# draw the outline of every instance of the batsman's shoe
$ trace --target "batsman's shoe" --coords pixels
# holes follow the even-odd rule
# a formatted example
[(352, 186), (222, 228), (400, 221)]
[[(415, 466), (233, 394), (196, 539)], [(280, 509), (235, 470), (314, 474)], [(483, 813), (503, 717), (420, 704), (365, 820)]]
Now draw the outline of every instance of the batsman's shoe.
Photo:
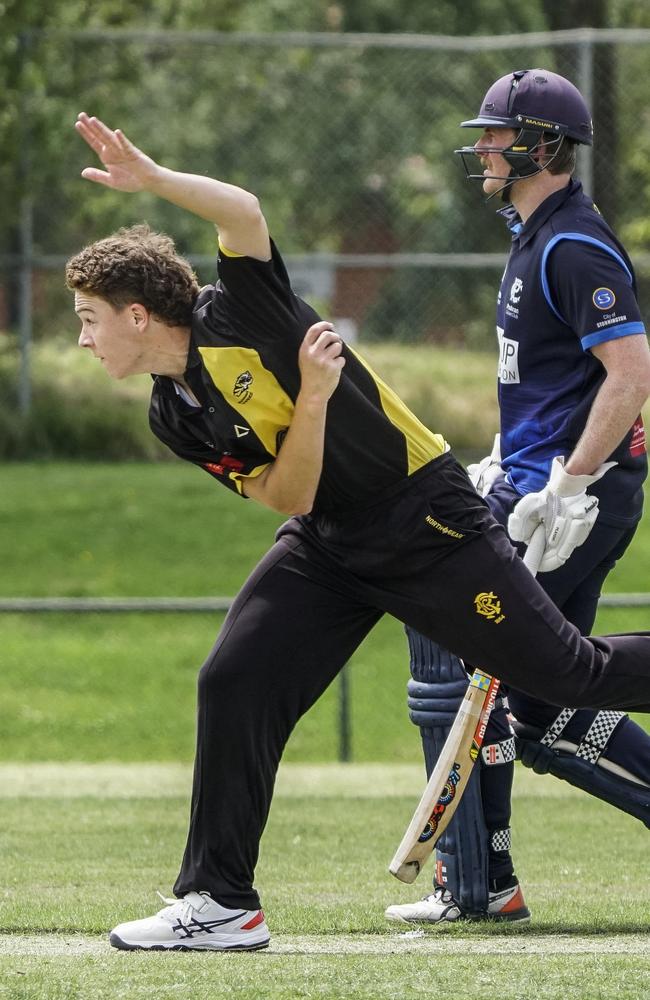
[(525, 903), (521, 888), (517, 882), (514, 886), (500, 891), (490, 891), (487, 912), (483, 914), (472, 914), (464, 913), (450, 891), (439, 885), (435, 887), (434, 892), (423, 899), (411, 904), (401, 904), (389, 906), (384, 913), (388, 920), (407, 923), (428, 923), (435, 924), (460, 920), (523, 921), (530, 920), (530, 912)]
[(262, 910), (253, 911), (227, 908), (214, 901), (207, 892), (190, 892), (181, 899), (162, 899), (168, 904), (154, 916), (120, 924), (110, 934), (109, 941), (113, 947), (124, 950), (256, 950), (268, 947), (270, 936)]

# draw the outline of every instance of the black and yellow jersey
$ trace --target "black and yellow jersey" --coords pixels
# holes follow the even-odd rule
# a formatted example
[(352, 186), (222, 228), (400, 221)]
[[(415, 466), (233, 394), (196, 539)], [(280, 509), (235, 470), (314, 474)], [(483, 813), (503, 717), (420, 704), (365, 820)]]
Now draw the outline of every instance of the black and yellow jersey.
[[(185, 380), (202, 406), (192, 406), (179, 395), (171, 378), (155, 376), (150, 411), (151, 430), (176, 454), (199, 465), (225, 485), (245, 496), (247, 478), (259, 475), (276, 458), (291, 420), (300, 384), (298, 352), (307, 329), (320, 318), (312, 308), (293, 293), (283, 261), (274, 245), (271, 259), (265, 262), (219, 249), (217, 284), (203, 287), (195, 304)], [(323, 469), (314, 505), (314, 512), (345, 510), (366, 504), (446, 451), (445, 439), (427, 429), (354, 350), (346, 345), (343, 352), (346, 360), (339, 383), (328, 404)]]

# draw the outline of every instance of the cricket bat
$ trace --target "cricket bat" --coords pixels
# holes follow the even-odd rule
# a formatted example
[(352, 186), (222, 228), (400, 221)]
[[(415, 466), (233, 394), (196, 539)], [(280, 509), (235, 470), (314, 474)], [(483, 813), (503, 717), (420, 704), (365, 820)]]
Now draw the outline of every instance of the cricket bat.
[[(451, 821), (469, 781), (475, 763), (479, 755), (490, 714), (494, 705), (499, 686), (498, 680), (476, 668), (469, 682), (468, 688), (427, 785), (401, 842), (389, 866), (390, 873), (405, 883), (411, 883), (416, 879), (440, 837)], [(524, 558), (525, 563), (534, 576), (537, 572), (545, 547), (545, 527), (541, 524), (534, 532)]]

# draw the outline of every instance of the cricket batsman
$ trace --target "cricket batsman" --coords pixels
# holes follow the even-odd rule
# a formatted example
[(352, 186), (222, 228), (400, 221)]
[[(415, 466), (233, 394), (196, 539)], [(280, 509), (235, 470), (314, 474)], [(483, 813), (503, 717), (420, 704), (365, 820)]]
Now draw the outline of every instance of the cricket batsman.
[[(513, 240), (497, 298), (499, 430), (491, 455), (469, 468), (471, 480), (514, 542), (527, 542), (540, 521), (545, 525), (548, 546), (540, 567), (539, 584), (584, 636), (592, 630), (603, 581), (631, 543), (641, 516), (647, 460), (641, 410), (650, 390), (650, 353), (637, 299), (634, 270), (626, 251), (574, 176), (577, 147), (592, 145), (592, 118), (583, 97), (570, 81), (548, 70), (534, 69), (507, 73), (488, 89), (478, 115), (461, 126), (480, 131), (476, 144), (456, 150), (489, 199), (501, 200), (500, 214)], [(437, 851), (433, 891), (419, 902), (391, 905), (385, 913), (390, 920), (437, 924), (464, 918), (521, 921), (531, 917), (511, 859), (510, 802), (515, 755), (538, 773), (552, 773), (650, 825), (650, 737), (623, 712), (568, 709), (548, 691), (541, 699), (511, 687), (492, 713), (477, 770)], [(468, 681), (458, 658), (413, 630), (407, 630), (411, 652), (410, 717), (420, 728), (427, 769), (433, 768)], [(514, 654), (524, 664), (531, 652), (527, 642)], [(507, 705), (514, 716), (512, 732)]]

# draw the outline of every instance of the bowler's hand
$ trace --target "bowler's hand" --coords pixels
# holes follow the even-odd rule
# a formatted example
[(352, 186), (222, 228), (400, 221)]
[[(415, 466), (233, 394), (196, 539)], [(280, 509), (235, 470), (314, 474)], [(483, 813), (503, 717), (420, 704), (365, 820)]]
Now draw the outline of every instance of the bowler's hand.
[(111, 130), (99, 119), (82, 112), (78, 116), (75, 126), (77, 132), (97, 155), (106, 169), (104, 170), (88, 167), (81, 172), (84, 178), (123, 192), (138, 192), (147, 189), (148, 185), (156, 176), (159, 168), (155, 162), (135, 146), (130, 141), (120, 130)]
[(345, 359), (342, 355), (343, 343), (341, 339), (335, 332), (332, 323), (325, 321), (320, 321), (309, 328), (300, 347), (298, 360), (301, 374), (301, 395), (307, 399), (319, 403), (326, 403), (334, 392), (338, 384)]

